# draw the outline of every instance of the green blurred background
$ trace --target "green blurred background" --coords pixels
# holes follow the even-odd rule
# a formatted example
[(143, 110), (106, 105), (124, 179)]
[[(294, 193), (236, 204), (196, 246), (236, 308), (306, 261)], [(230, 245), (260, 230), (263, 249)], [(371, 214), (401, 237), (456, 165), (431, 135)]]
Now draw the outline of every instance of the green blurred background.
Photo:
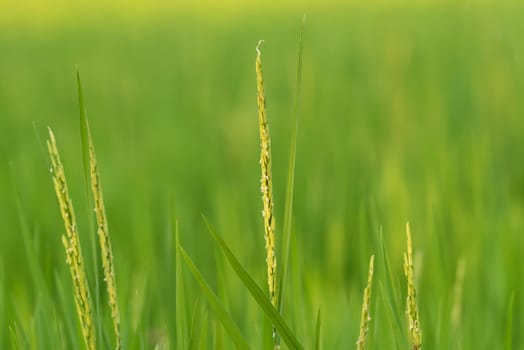
[[(68, 272), (60, 238), (63, 228), (53, 190), (45, 144), (48, 125), (55, 131), (76, 209), (88, 264), (93, 267), (83, 173), (74, 69), (78, 65), (83, 81), (87, 110), (98, 156), (113, 245), (125, 340), (128, 348), (153, 348), (161, 337), (174, 347), (174, 256), (170, 202), (174, 201), (183, 244), (223, 301), (254, 348), (262, 347), (264, 316), (216, 251), (200, 217), (203, 212), (217, 228), (247, 269), (265, 289), (264, 245), (259, 184), (259, 150), (254, 63), (256, 41), (266, 39), (262, 48), (269, 122), (271, 127), (277, 234), (282, 231), (284, 200), (293, 111), (299, 32), (304, 11), (307, 17), (296, 171), (294, 226), (296, 249), (292, 291), (284, 307), (284, 316), (308, 348), (312, 347), (317, 308), (322, 307), (322, 342), (325, 349), (353, 348), (357, 338), (361, 298), (370, 254), (377, 254), (369, 349), (407, 347), (399, 337), (395, 315), (403, 321), (405, 284), (402, 272), (402, 253), (405, 249), (404, 223), (410, 220), (414, 243), (421, 318), (425, 349), (502, 349), (511, 339), (516, 350), (524, 346), (523, 264), (524, 234), (524, 6), (512, 3), (436, 2), (313, 3), (240, 3), (232, 0), (219, 3), (117, 2), (74, 3), (62, 1), (2, 2), (0, 10), (0, 348), (11, 348), (16, 337), (23, 348), (77, 348), (79, 341)], [(390, 261), (399, 308), (389, 308), (380, 237), (382, 232)], [(187, 274), (187, 306), (197, 315), (206, 314), (205, 301)], [(231, 347), (210, 312), (209, 348)], [(44, 338), (36, 336), (49, 318), (67, 330)], [(457, 298), (457, 265), (465, 265), (462, 298)], [(32, 278), (29, 262), (33, 261), (44, 278), (45, 291)], [(48, 315), (42, 297), (51, 295), (53, 315)], [(452, 320), (452, 308), (461, 304), (460, 318)], [(102, 287), (95, 295), (105, 299)], [(107, 325), (108, 313), (101, 311)]]

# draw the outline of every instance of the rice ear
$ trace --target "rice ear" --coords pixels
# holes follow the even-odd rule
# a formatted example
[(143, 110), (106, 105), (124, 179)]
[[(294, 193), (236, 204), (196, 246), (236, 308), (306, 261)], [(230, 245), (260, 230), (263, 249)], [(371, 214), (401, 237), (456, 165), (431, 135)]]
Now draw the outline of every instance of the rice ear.
[(357, 341), (357, 350), (361, 350), (365, 349), (366, 338), (368, 333), (369, 321), (371, 320), (370, 313), (371, 298), (372, 284), (374, 269), (374, 255), (372, 255), (370, 259), (367, 285), (364, 292), (361, 315), (361, 319), (359, 337)]
[(404, 272), (407, 279), (407, 312), (409, 331), (410, 339), (414, 350), (420, 350), (422, 343), (422, 331), (420, 327), (419, 314), (417, 302), (417, 297), (414, 276), (412, 244), (409, 222), (406, 223), (407, 247), (407, 253), (404, 254)]
[(76, 219), (71, 199), (69, 195), (65, 174), (59, 155), (54, 134), (49, 127), (49, 138), (47, 145), (51, 161), (51, 171), (56, 195), (59, 203), (61, 215), (63, 220), (66, 234), (61, 237), (66, 251), (67, 263), (69, 266), (73, 284), (75, 302), (85, 344), (88, 350), (94, 350), (96, 347), (95, 332), (92, 314), (92, 306), (82, 253), (77, 228)]
[[(259, 125), (261, 148), (260, 162), (261, 170), (261, 188), (263, 204), (263, 209), (262, 213), (264, 221), (267, 273), (269, 295), (271, 303), (274, 307), (277, 307), (277, 263), (275, 249), (275, 222), (273, 212), (272, 176), (271, 167), (271, 158), (270, 137), (265, 105), (264, 83), (263, 78), (260, 47), (264, 40), (260, 40), (256, 48), (256, 60), (257, 94)], [(273, 328), (273, 335), (275, 347), (279, 347), (275, 328)]]

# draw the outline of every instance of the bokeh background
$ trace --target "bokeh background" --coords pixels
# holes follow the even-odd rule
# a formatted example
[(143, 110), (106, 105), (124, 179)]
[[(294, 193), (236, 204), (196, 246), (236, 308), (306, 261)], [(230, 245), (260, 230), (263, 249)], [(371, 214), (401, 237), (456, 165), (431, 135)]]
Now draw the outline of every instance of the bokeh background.
[[(292, 290), (282, 312), (301, 340), (312, 348), (317, 310), (322, 309), (322, 342), (324, 349), (351, 349), (357, 340), (361, 298), (371, 253), (377, 256), (369, 349), (406, 348), (403, 310), (405, 285), (402, 269), (406, 220), (411, 223), (415, 252), (419, 302), (425, 348), (446, 349), (520, 348), (524, 345), (523, 263), (524, 256), (524, 6), (516, 3), (411, 1), (245, 2), (231, 1), (183, 3), (158, 1), (69, 2), (70, 1), (2, 1), (0, 9), (0, 348), (77, 348), (81, 347), (65, 256), (60, 238), (63, 228), (52, 185), (45, 145), (48, 125), (55, 131), (76, 209), (88, 266), (93, 266), (82, 163), (75, 72), (76, 65), (82, 77), (88, 113), (99, 162), (115, 258), (125, 342), (128, 348), (153, 348), (160, 343), (174, 348), (174, 251), (171, 216), (177, 215), (182, 243), (223, 301), (254, 349), (263, 347), (265, 317), (214, 247), (200, 216), (206, 214), (246, 268), (265, 289), (264, 245), (259, 184), (259, 150), (254, 63), (256, 42), (262, 38), (268, 116), (272, 135), (273, 167), (277, 234), (282, 231), (284, 200), (296, 83), (298, 41), (303, 13), (307, 15), (297, 154), (294, 220), (295, 244)], [(186, 277), (188, 309), (201, 323), (209, 326), (207, 348), (232, 348), (189, 273)], [(398, 306), (390, 303), (381, 237), (388, 254)], [(92, 292), (104, 303), (104, 287)], [(36, 284), (33, 270), (42, 275), (44, 284)], [(110, 344), (108, 335), (101, 337), (101, 348)], [(89, 270), (91, 282), (102, 271)], [(108, 324), (108, 313), (101, 308), (102, 319)]]

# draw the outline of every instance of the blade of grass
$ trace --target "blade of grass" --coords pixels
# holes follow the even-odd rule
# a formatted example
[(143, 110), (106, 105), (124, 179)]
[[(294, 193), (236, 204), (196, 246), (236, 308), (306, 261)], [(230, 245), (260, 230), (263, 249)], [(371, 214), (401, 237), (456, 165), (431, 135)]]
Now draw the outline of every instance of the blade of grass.
[(513, 348), (512, 345), (512, 334), (513, 320), (514, 304), (515, 296), (515, 292), (512, 292), (509, 302), (508, 307), (508, 311), (506, 325), (505, 345), (504, 348), (506, 350), (510, 350)]
[(20, 344), (20, 341), (19, 328), (16, 322), (15, 322), (13, 326), (10, 325), (9, 328), (10, 337), (11, 341), (11, 348), (15, 350), (18, 349), (22, 348)]
[(88, 192), (89, 174), (89, 148), (87, 140), (88, 140), (88, 125), (87, 116), (84, 99), (83, 91), (81, 83), (80, 74), (77, 66), (75, 70), (76, 77), (78, 100), (79, 113), (80, 121), (80, 131), (82, 143), (82, 155), (84, 170), (84, 174), (86, 186), (86, 192)]
[[(215, 261), (216, 281), (217, 295), (220, 299), (226, 310), (231, 310), (230, 306), (229, 297), (230, 286), (228, 284), (226, 277), (226, 266), (225, 257), (217, 250), (215, 250), (214, 255)], [(218, 344), (217, 345), (224, 347), (223, 340), (222, 332), (222, 328), (218, 327), (216, 332)], [(227, 348), (231, 346), (226, 346)]]
[(395, 320), (397, 326), (399, 330), (403, 330), (403, 324), (399, 316), (403, 312), (401, 312), (397, 302), (397, 296), (395, 293), (393, 274), (392, 275), (391, 269), (382, 231), (381, 227), (380, 236), (383, 265), (384, 270), (384, 274), (386, 278), (386, 286), (387, 286), (385, 295), (387, 296), (388, 302)]
[(89, 191), (90, 176), (89, 174), (90, 170), (88, 131), (88, 121), (80, 75), (78, 67), (75, 67), (75, 71), (77, 87), (80, 131), (81, 140), (82, 156), (84, 173), (85, 197), (87, 202), (86, 211), (89, 228), (89, 242), (91, 250), (92, 268), (92, 272), (94, 276), (95, 285), (94, 302), (94, 312), (96, 319), (98, 334), (102, 334), (102, 325), (100, 311), (100, 284), (97, 264), (98, 256), (96, 246), (95, 228), (94, 227), (93, 214), (90, 208), (93, 207)]
[(391, 300), (388, 296), (386, 289), (381, 281), (379, 281), (379, 285), (381, 293), (382, 301), (384, 303), (387, 317), (391, 326), (393, 339), (395, 340), (396, 346), (398, 350), (399, 346), (399, 340), (404, 341), (402, 334), (401, 328), (398, 327), (398, 323), (397, 318), (398, 318), (398, 314), (395, 310)]
[[(182, 271), (182, 260), (178, 249), (175, 249), (175, 262), (176, 266), (175, 288), (175, 297), (176, 307), (175, 311), (176, 315), (176, 333), (177, 349), (186, 349), (188, 342), (187, 337), (188, 333), (187, 326), (187, 313), (186, 309), (184, 283)], [(175, 220), (173, 215), (173, 225), (175, 232), (175, 248), (178, 247), (180, 243), (179, 238), (179, 230), (178, 221)]]
[(37, 125), (35, 121), (33, 121), (32, 124), (33, 129), (38, 148), (39, 148), (40, 152), (40, 157), (41, 161), (45, 168), (49, 169), (50, 165), (50, 163), (47, 157), (45, 143), (40, 135), (38, 131)]
[(207, 227), (210, 234), (221, 249), (225, 255), (231, 266), (244, 285), (249, 291), (257, 303), (270, 319), (290, 349), (303, 349), (303, 346), (299, 342), (286, 323), (268, 299), (266, 295), (242, 266), (224, 241), (215, 231), (204, 215), (203, 219)]
[(58, 342), (54, 345), (59, 344), (60, 344), (59, 348), (64, 350), (68, 349), (65, 332), (64, 328), (63, 321), (59, 316), (56, 309), (53, 309), (53, 317), (55, 328), (55, 332), (58, 337)]
[(20, 348), (25, 349), (30, 349), (30, 334), (31, 332), (30, 325), (23, 321), (28, 319), (22, 316), (21, 305), (16, 303), (12, 302), (12, 304), (14, 315), (14, 319), (15, 319), (14, 323), (15, 327), (14, 329), (17, 343), (18, 343)]
[(284, 217), (284, 224), (282, 233), (283, 237), (283, 253), (281, 271), (279, 284), (280, 285), (277, 306), (281, 315), (282, 313), (282, 301), (284, 297), (290, 250), (290, 242), (292, 231), (293, 199), (294, 189), (295, 170), (296, 158), (296, 150), (298, 126), (301, 87), (302, 83), (302, 64), (304, 43), (303, 41), (306, 16), (304, 15), (302, 20), (302, 24), (299, 41), (299, 46), (297, 70), (296, 83), (296, 91), (294, 107), (292, 132), (291, 139), (287, 177)]
[[(191, 318), (191, 324), (189, 332), (189, 336), (187, 348), (188, 349), (192, 350), (196, 348), (196, 340), (197, 336), (196, 332), (197, 316), (197, 312), (198, 300), (195, 300), (195, 301)], [(178, 251), (178, 247), (177, 245), (177, 249)]]
[(189, 269), (201, 287), (205, 294), (212, 309), (234, 342), (238, 349), (250, 349), (247, 343), (244, 339), (240, 331), (223, 306), (216, 295), (211, 289), (196, 266), (181, 245), (177, 245), (181, 255)]
[(320, 350), (320, 345), (321, 327), (321, 308), (319, 307), (317, 315), (316, 324), (316, 333), (315, 348), (316, 350)]
[(4, 344), (4, 332), (5, 326), (4, 324), (5, 320), (5, 316), (4, 316), (6, 311), (5, 308), (5, 273), (4, 266), (3, 257), (0, 256), (0, 348), (2, 348), (8, 344)]
[(26, 255), (26, 260), (28, 263), (30, 272), (34, 285), (40, 293), (47, 295), (47, 290), (42, 272), (38, 263), (38, 258), (33, 245), (28, 222), (21, 199), (21, 195), (16, 180), (13, 162), (10, 162), (11, 179), (15, 202), (16, 210), (18, 217), (19, 224)]
[(79, 349), (79, 346), (74, 325), (75, 324), (73, 315), (69, 310), (74, 310), (74, 305), (70, 302), (70, 298), (65, 296), (71, 293), (66, 293), (65, 288), (66, 288), (63, 283), (63, 278), (56, 273), (55, 274), (55, 283), (58, 296), (57, 298), (62, 315), (65, 324), (67, 344), (73, 349)]
[(207, 344), (208, 336), (208, 325), (209, 321), (208, 318), (208, 314), (205, 309), (202, 310), (203, 316), (201, 322), (200, 339), (199, 350), (204, 350), (208, 348)]

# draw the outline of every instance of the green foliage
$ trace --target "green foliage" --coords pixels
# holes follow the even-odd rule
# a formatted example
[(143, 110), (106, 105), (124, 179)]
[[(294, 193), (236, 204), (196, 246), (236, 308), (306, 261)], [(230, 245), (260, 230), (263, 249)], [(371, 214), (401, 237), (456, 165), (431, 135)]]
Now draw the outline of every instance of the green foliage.
[[(0, 32), (0, 203), (0, 348), (37, 348), (77, 349), (83, 346), (60, 236), (63, 230), (49, 178), (49, 164), (42, 150), (48, 124), (57, 133), (71, 193), (83, 193), (85, 180), (73, 68), (80, 66), (102, 178), (119, 289), (123, 347), (151, 349), (168, 342), (170, 347), (231, 349), (234, 345), (205, 298), (205, 291), (189, 274), (177, 245), (168, 194), (175, 194), (181, 242), (249, 346), (261, 349), (271, 330), (268, 318), (230, 267), (217, 272), (216, 245), (205, 231), (199, 214), (205, 212), (240, 264), (260, 287), (266, 282), (260, 196), (253, 48), (259, 38), (264, 38), (264, 76), (271, 126), (275, 214), (278, 232), (290, 233), (289, 248), (277, 238), (277, 254), (288, 257), (280, 314), (301, 345), (316, 344), (316, 312), (322, 304), (321, 342), (324, 349), (353, 348), (358, 337), (359, 317), (369, 255), (376, 254), (368, 349), (408, 349), (402, 253), (405, 249), (404, 223), (409, 219), (414, 227), (413, 252), (420, 321), (424, 329), (424, 348), (479, 349), (491, 346), (518, 349), (524, 344), (521, 268), (524, 197), (524, 126), (523, 9), (517, 5), (434, 5), (430, 7), (366, 8), (320, 8), (308, 12), (301, 90), (294, 176), (290, 173), (294, 104), (297, 87), (297, 32), (302, 12), (228, 14), (219, 18), (198, 14), (151, 21), (85, 20), (37, 30), (14, 24)], [(88, 234), (93, 214), (87, 198), (74, 197), (79, 214), (78, 224), (90, 282), (103, 276), (96, 268), (96, 239)], [(102, 280), (93, 290), (99, 324), (112, 324)], [(454, 296), (456, 268), (463, 259), (465, 267), (460, 299)], [(110, 344), (111, 328), (97, 333), (99, 346)], [(450, 321), (455, 299), (463, 305), (456, 324)]]
[[(240, 331), (226, 311), (216, 295), (211, 289), (196, 266), (180, 244), (178, 248), (189, 269), (203, 290), (208, 300), (209, 304), (228, 333), (231, 337), (238, 349), (249, 349), (249, 348)], [(202, 327), (207, 330), (204, 325)]]
[(275, 307), (271, 303), (267, 296), (260, 288), (250, 275), (242, 266), (225, 242), (215, 231), (204, 216), (204, 220), (212, 237), (223, 252), (233, 269), (244, 285), (249, 291), (252, 296), (263, 311), (272, 322), (274, 326), (287, 344), (290, 349), (303, 349), (303, 347), (296, 338), (284, 319), (280, 315)]

